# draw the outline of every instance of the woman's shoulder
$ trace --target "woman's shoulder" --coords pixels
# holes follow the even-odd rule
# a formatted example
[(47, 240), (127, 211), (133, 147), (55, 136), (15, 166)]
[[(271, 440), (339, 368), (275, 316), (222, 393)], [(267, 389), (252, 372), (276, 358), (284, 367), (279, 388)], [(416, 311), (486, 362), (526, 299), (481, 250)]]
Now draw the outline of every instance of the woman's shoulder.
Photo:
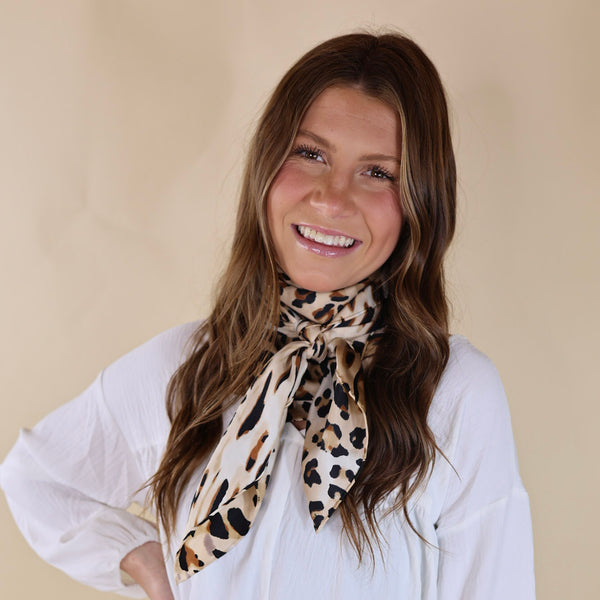
[(438, 395), (458, 397), (468, 395), (484, 395), (487, 400), (492, 401), (499, 396), (504, 394), (501, 380), (498, 371), (490, 358), (476, 347), (465, 337), (461, 335), (451, 335), (449, 342), (450, 351), (448, 360), (438, 386)]
[(190, 322), (165, 330), (121, 357), (103, 370), (97, 381), (103, 401), (116, 420), (126, 432), (132, 446), (142, 446), (152, 439), (163, 440), (170, 426), (166, 411), (166, 393), (170, 379), (189, 354), (194, 336), (201, 322)]
[(450, 335), (449, 343), (450, 351), (449, 358), (440, 383), (442, 385), (465, 391), (484, 388), (488, 389), (502, 386), (497, 369), (491, 359), (473, 345), (464, 335)]
[(469, 342), (463, 335), (452, 335), (450, 339), (450, 355), (431, 404), (429, 416), (430, 425), (439, 443), (445, 446), (462, 431), (463, 435), (469, 435), (478, 432), (483, 433), (495, 424), (497, 426), (504, 422), (510, 430), (510, 418), (504, 388), (499, 374), (491, 359)]
[(163, 331), (121, 357), (104, 370), (103, 375), (104, 382), (113, 380), (121, 385), (128, 382), (145, 381), (172, 375), (178, 367), (185, 359), (195, 333), (200, 325), (200, 321), (184, 323)]

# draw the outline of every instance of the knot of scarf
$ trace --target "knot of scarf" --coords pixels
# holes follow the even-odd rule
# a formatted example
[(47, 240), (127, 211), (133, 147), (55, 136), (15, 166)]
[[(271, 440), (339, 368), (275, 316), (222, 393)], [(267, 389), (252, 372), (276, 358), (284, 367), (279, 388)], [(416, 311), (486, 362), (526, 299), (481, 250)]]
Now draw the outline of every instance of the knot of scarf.
[(182, 544), (176, 556), (175, 569), (177, 582), (183, 581), (223, 555), (248, 533), (264, 499), (279, 445), (281, 433), (290, 413), (299, 414), (306, 423), (302, 464), (304, 489), (315, 531), (319, 530), (335, 511), (352, 486), (366, 457), (368, 437), (365, 413), (362, 362), (369, 342), (380, 334), (378, 319), (379, 305), (373, 284), (367, 280), (350, 287), (330, 293), (309, 291), (296, 287), (283, 277), (280, 288), (280, 319), (274, 351), (246, 393), (209, 460), (193, 499)]

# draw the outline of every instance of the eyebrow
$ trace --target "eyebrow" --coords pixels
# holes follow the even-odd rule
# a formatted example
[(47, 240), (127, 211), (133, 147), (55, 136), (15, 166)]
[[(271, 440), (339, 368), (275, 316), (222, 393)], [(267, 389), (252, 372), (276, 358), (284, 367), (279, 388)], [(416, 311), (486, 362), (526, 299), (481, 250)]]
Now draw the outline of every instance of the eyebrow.
[[(336, 146), (332, 144), (324, 138), (312, 132), (305, 129), (300, 129), (297, 134), (310, 138), (318, 144), (329, 150), (334, 152), (337, 150)], [(381, 153), (373, 153), (360, 156), (358, 160), (365, 161), (393, 161), (400, 165), (401, 162), (400, 158), (394, 155), (389, 155)]]

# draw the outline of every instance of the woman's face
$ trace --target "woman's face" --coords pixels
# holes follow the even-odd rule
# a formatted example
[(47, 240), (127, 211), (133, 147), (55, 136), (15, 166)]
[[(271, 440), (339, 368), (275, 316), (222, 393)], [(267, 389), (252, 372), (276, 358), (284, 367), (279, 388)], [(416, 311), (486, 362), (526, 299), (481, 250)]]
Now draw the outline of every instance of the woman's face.
[(321, 93), (308, 109), (301, 123), (291, 151), (274, 179), (267, 197), (267, 218), (279, 266), (300, 287), (316, 291), (331, 291), (355, 284), (378, 270), (390, 256), (398, 241), (402, 220), (398, 190), (400, 159), (399, 123), (395, 112), (386, 104), (365, 94), (357, 88), (334, 86)]

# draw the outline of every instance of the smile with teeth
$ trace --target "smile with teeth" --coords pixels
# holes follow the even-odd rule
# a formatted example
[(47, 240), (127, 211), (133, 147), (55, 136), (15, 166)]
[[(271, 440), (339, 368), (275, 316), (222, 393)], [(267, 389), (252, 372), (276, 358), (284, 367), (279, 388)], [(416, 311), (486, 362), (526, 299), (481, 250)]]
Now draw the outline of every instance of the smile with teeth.
[(356, 241), (356, 239), (342, 235), (331, 235), (325, 234), (304, 225), (298, 225), (296, 228), (300, 235), (305, 238), (327, 246), (347, 248), (353, 246)]

